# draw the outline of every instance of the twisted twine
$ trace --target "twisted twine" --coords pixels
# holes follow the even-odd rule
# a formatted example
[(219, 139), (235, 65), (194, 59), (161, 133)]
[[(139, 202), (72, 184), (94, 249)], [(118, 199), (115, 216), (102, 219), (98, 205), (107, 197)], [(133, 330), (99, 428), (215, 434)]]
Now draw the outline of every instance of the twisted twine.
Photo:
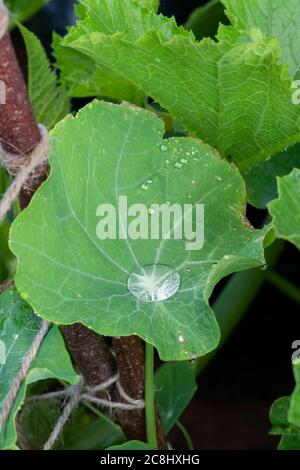
[[(81, 401), (87, 401), (104, 408), (115, 409), (127, 411), (134, 410), (143, 409), (145, 406), (144, 400), (139, 400), (129, 397), (123, 388), (120, 382), (118, 373), (111, 377), (105, 382), (93, 387), (87, 387), (85, 392), (84, 389), (84, 382), (83, 377), (81, 377), (79, 383), (74, 386), (67, 387), (66, 389), (59, 391), (47, 393), (40, 395), (31, 397), (26, 400), (25, 404), (33, 403), (45, 400), (58, 399), (63, 399), (68, 400), (59, 419), (55, 425), (49, 438), (44, 446), (44, 450), (50, 450), (54, 445), (71, 415), (73, 411)], [(98, 392), (106, 390), (115, 382), (120, 396), (124, 399), (125, 403), (121, 402), (114, 402), (107, 399), (98, 398), (94, 395)]]
[[(24, 156), (20, 155), (20, 156), (5, 151), (0, 144), (0, 162), (9, 172), (15, 178), (12, 183), (4, 194), (0, 203), (0, 223), (2, 222), (5, 216), (18, 196), (23, 186), (31, 179), (30, 183), (32, 183), (34, 179), (39, 178), (45, 161), (50, 157), (50, 141), (48, 131), (44, 126), (40, 124), (39, 127), (41, 135), (41, 139), (28, 158), (28, 159), (24, 165)], [(38, 171), (32, 176), (32, 172), (37, 169), (41, 169)]]
[(39, 331), (35, 337), (33, 342), (28, 352), (23, 360), (21, 367), (7, 396), (5, 399), (0, 415), (0, 431), (1, 431), (7, 419), (12, 408), (16, 398), (21, 385), (25, 378), (28, 372), (30, 367), (33, 360), (36, 356), (42, 342), (49, 328), (49, 322), (43, 320)]

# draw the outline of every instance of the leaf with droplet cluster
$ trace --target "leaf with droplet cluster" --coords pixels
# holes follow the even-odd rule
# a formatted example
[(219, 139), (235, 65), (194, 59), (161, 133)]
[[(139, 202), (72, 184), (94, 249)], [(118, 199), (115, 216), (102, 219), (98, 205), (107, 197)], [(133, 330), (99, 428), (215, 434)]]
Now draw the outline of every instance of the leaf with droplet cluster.
[[(40, 316), (60, 324), (80, 322), (104, 335), (115, 336), (136, 334), (156, 346), (163, 360), (183, 360), (203, 355), (217, 346), (219, 339), (219, 328), (207, 300), (219, 279), (233, 272), (260, 265), (264, 262), (263, 253), (264, 232), (252, 228), (244, 217), (246, 194), (243, 180), (238, 171), (226, 161), (221, 159), (211, 147), (193, 138), (177, 138), (163, 139), (163, 122), (153, 114), (141, 109), (95, 101), (79, 111), (76, 117), (69, 116), (59, 123), (51, 133), (53, 150), (50, 160), (52, 169), (50, 177), (34, 196), (30, 206), (18, 216), (11, 230), (11, 248), (20, 262), (15, 281), (18, 289)], [(142, 204), (146, 211), (146, 223), (150, 226), (159, 213), (156, 204), (164, 207), (203, 204), (205, 213), (204, 233), (204, 245), (202, 249), (187, 249), (186, 240), (173, 237), (164, 239), (159, 236), (146, 239), (136, 238), (117, 232), (104, 240), (97, 237), (98, 223), (102, 220), (98, 211), (104, 203), (115, 207), (117, 218), (120, 196), (127, 197), (127, 206), (133, 210), (135, 204)], [(148, 302), (137, 299), (128, 289), (129, 276), (133, 273), (141, 273), (141, 266), (166, 266), (180, 278), (180, 289), (165, 301)], [(147, 284), (152, 278), (140, 276)], [(184, 222), (182, 210), (178, 226)], [(124, 228), (123, 216), (118, 222)], [(197, 227), (198, 233), (202, 225), (201, 220)], [(136, 219), (132, 216), (129, 223)]]
[[(30, 307), (25, 301), (21, 299), (18, 293), (13, 290), (9, 290), (0, 295), (0, 411), (15, 379), (21, 367), (22, 362), (41, 326), (41, 320), (35, 315)], [(39, 352), (32, 364), (24, 384), (22, 384), (8, 419), (4, 427), (0, 433), (0, 449), (6, 449), (12, 447), (16, 441), (15, 417), (21, 406), (24, 400), (27, 386), (31, 383), (50, 378), (58, 378), (73, 384), (79, 379), (73, 368), (62, 338), (56, 326), (49, 331), (42, 344)]]
[(269, 211), (272, 216), (272, 224), (275, 230), (275, 233), (278, 238), (282, 238), (289, 241), (295, 245), (300, 249), (300, 169), (294, 169), (289, 175), (278, 178), (278, 187), (279, 197), (268, 204)]
[(300, 4), (298, 0), (221, 0), (226, 8), (226, 13), (232, 23), (240, 29), (249, 30), (253, 27), (259, 28), (264, 34), (278, 39), (282, 49), (281, 63), (288, 63), (290, 75), (294, 76), (298, 70), (300, 65), (300, 32), (299, 28), (300, 18)]
[[(130, 23), (130, 29), (119, 13), (121, 0), (108, 0), (101, 2), (94, 0), (84, 0), (86, 17), (69, 31), (62, 44), (82, 53), (133, 83), (176, 117), (187, 129), (215, 147), (225, 157), (231, 157), (242, 172), (286, 147), (300, 141), (300, 130), (299, 126), (300, 108), (292, 104), (292, 84), (285, 67), (277, 64), (282, 54), (276, 39), (266, 37), (256, 28), (247, 33), (232, 27), (221, 27), (216, 42), (207, 38), (198, 43), (192, 34), (175, 25), (174, 21), (142, 8), (131, 0), (125, 0), (135, 20), (134, 24)], [(108, 2), (114, 15), (109, 17), (107, 6)]]

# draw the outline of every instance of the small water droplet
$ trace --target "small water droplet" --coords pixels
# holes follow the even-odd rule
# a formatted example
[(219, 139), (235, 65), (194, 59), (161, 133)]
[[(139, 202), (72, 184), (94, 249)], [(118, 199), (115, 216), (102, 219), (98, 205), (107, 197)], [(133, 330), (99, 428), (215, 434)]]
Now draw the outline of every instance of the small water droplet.
[(145, 184), (142, 184), (141, 187), (142, 190), (147, 190), (148, 188), (149, 187)]
[(217, 181), (221, 182), (222, 180), (223, 179), (219, 176), (216, 177)]
[(193, 197), (190, 195), (188, 195), (188, 198), (191, 199)]
[(192, 180), (192, 184), (195, 184), (197, 182), (194, 180)]
[(153, 215), (155, 211), (154, 210), (153, 208), (148, 208), (148, 210), (147, 210), (149, 215)]
[(180, 343), (184, 343), (185, 339), (183, 335), (181, 333), (178, 338), (178, 339)]
[(182, 163), (178, 162), (176, 162), (174, 166), (176, 167), (174, 168), (181, 169), (182, 167)]
[(182, 164), (187, 164), (187, 159), (182, 158), (180, 161)]
[(128, 291), (137, 299), (144, 302), (157, 302), (166, 300), (175, 295), (180, 286), (180, 276), (178, 272), (166, 265), (157, 264), (153, 264), (142, 267), (138, 272), (131, 273), (128, 278)]
[(192, 355), (189, 360), (189, 364), (190, 362), (191, 364), (195, 362), (197, 360), (197, 356), (196, 355)]
[(152, 180), (150, 179), (149, 179), (145, 182), (148, 184), (152, 184)]
[(162, 151), (166, 151), (168, 148), (166, 145), (162, 144), (160, 148), (161, 148)]
[(223, 259), (224, 257), (224, 260), (229, 260), (230, 256), (228, 255), (224, 255)]

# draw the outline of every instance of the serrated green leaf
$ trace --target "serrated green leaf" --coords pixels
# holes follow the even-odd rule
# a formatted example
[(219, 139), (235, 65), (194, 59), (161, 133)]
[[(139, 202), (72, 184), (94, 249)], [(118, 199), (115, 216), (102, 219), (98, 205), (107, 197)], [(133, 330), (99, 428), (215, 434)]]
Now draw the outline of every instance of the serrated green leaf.
[[(61, 39), (55, 34), (53, 40), (53, 53), (56, 59), (56, 64), (60, 71), (60, 75), (61, 81), (66, 87), (70, 96), (75, 97), (86, 97), (95, 96), (113, 100), (114, 101), (127, 101), (139, 105), (143, 105), (145, 101), (145, 96), (143, 92), (126, 78), (121, 76), (103, 64), (96, 63), (93, 59), (75, 50), (68, 49), (61, 46)], [(107, 32), (111, 31), (114, 26), (126, 28), (130, 35), (130, 31), (134, 32), (137, 25), (139, 25), (143, 18), (147, 16), (147, 8), (154, 7), (157, 2), (150, 0), (144, 0), (138, 9), (134, 0), (120, 0), (116, 3), (110, 0), (102, 0), (103, 13), (99, 18), (97, 8), (98, 3), (96, 0), (88, 1), (83, 1), (77, 6), (76, 10), (80, 25), (81, 31), (71, 28), (69, 33), (73, 38), (73, 34), (76, 36), (90, 27), (90, 22), (95, 21), (100, 28)], [(152, 17), (157, 18), (153, 12)]]
[[(127, 441), (126, 443), (119, 445), (112, 446), (106, 449), (109, 450), (116, 450), (114, 451), (121, 450), (154, 450), (150, 445), (144, 442), (135, 440), (131, 440), (133, 441)], [(105, 459), (108, 457), (102, 457)]]
[(298, 144), (272, 156), (268, 159), (253, 167), (243, 174), (246, 182), (248, 201), (254, 206), (258, 208), (266, 208), (267, 204), (278, 196), (276, 178), (279, 176), (283, 176), (289, 174), (295, 167), (300, 169), (300, 145)]
[(37, 121), (50, 129), (70, 111), (71, 104), (64, 88), (58, 84), (56, 73), (52, 69), (43, 47), (38, 38), (26, 28), (20, 24), (17, 24), (25, 43), (28, 61), (28, 88), (30, 101)]
[[(17, 292), (9, 290), (0, 295), (0, 336), (1, 356), (2, 358), (0, 366), (0, 409), (20, 368), (24, 356), (27, 352), (32, 343), (33, 339), (40, 328), (41, 321), (33, 312), (29, 305), (21, 299)], [(27, 385), (36, 381), (48, 378), (58, 378), (66, 381), (70, 383), (76, 383), (78, 377), (75, 373), (68, 354), (65, 348), (63, 340), (57, 327), (52, 327), (43, 342), (39, 352), (32, 365), (24, 383), (21, 387), (7, 422), (0, 434), (0, 449), (7, 449), (13, 446), (16, 442), (15, 417), (21, 406), (24, 400)]]
[(47, 0), (5, 0), (4, 3), (6, 4), (14, 18), (21, 22), (28, 20), (32, 16), (43, 6), (49, 1)]
[(121, 77), (103, 65), (96, 65), (93, 59), (75, 50), (61, 46), (61, 40), (60, 36), (54, 33), (52, 42), (53, 54), (56, 60), (56, 65), (60, 72), (60, 80), (62, 84), (66, 89), (69, 96), (77, 98), (92, 97), (100, 97), (120, 102), (124, 100), (137, 105), (142, 105), (145, 100), (145, 95), (127, 80)]
[(157, 390), (155, 396), (163, 426), (165, 433), (169, 432), (181, 415), (186, 407), (188, 405), (197, 389), (195, 373), (191, 365), (185, 362), (179, 363), (170, 362), (161, 367), (155, 374), (155, 385)]
[(173, 21), (135, 6), (135, 21), (130, 30), (118, 12), (119, 0), (112, 0), (114, 16), (107, 27), (100, 18), (105, 17), (105, 2), (97, 3), (91, 0), (84, 4), (94, 5), (93, 14), (73, 28), (63, 40), (63, 44), (83, 53), (127, 79), (157, 101), (180, 121), (187, 129), (218, 149), (222, 156), (231, 157), (241, 170), (244, 171), (290, 145), (300, 141), (300, 109), (292, 103), (292, 81), (287, 76), (287, 69), (277, 64), (282, 52), (276, 39), (265, 38), (256, 28), (249, 33), (239, 33), (237, 29), (224, 27), (219, 31), (218, 42), (206, 38), (199, 43), (195, 40), (193, 35), (176, 26)]
[[(163, 360), (183, 360), (202, 355), (215, 348), (219, 340), (219, 328), (208, 303), (213, 288), (220, 279), (235, 271), (239, 271), (263, 264), (263, 232), (251, 228), (244, 217), (246, 194), (243, 180), (237, 170), (224, 161), (208, 146), (192, 138), (174, 138), (162, 140), (164, 131), (162, 121), (150, 112), (141, 109), (95, 101), (81, 110), (75, 119), (69, 116), (52, 130), (51, 176), (35, 195), (29, 207), (18, 216), (11, 231), (11, 247), (19, 261), (16, 283), (20, 292), (25, 296), (40, 316), (61, 324), (80, 322), (104, 335), (117, 336), (136, 334), (156, 346)], [(99, 219), (95, 213), (100, 204), (109, 203), (117, 207), (121, 195), (126, 196), (128, 205), (140, 203), (147, 208), (153, 203), (188, 204), (204, 203), (205, 207), (205, 243), (201, 250), (186, 250), (186, 240), (170, 239), (119, 239), (97, 239), (96, 230)], [(128, 276), (145, 265), (165, 265), (178, 272), (180, 279), (180, 288), (174, 296), (162, 302), (144, 302), (138, 300), (128, 291)], [(154, 213), (149, 212), (146, 216), (150, 228)]]
[(296, 245), (299, 250), (300, 248), (300, 169), (294, 169), (289, 175), (278, 178), (278, 189), (279, 197), (268, 204), (269, 211), (272, 216), (272, 223), (277, 237), (287, 240)]
[(278, 39), (282, 49), (281, 63), (287, 62), (289, 66), (289, 72), (293, 77), (298, 70), (300, 65), (300, 32), (299, 28), (300, 16), (300, 4), (298, 0), (221, 0), (226, 8), (226, 13), (232, 23), (240, 29), (249, 30), (253, 27), (258, 27), (265, 35), (274, 37)]

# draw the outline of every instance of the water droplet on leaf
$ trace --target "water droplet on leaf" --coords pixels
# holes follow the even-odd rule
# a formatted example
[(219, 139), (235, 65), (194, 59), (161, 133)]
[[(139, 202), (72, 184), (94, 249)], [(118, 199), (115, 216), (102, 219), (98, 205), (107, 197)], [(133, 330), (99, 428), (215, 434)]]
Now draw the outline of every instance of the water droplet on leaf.
[(157, 302), (166, 300), (175, 295), (180, 286), (180, 274), (168, 266), (159, 264), (153, 264), (142, 267), (139, 271), (130, 274), (128, 280), (128, 289), (133, 296), (137, 299), (144, 302)]

